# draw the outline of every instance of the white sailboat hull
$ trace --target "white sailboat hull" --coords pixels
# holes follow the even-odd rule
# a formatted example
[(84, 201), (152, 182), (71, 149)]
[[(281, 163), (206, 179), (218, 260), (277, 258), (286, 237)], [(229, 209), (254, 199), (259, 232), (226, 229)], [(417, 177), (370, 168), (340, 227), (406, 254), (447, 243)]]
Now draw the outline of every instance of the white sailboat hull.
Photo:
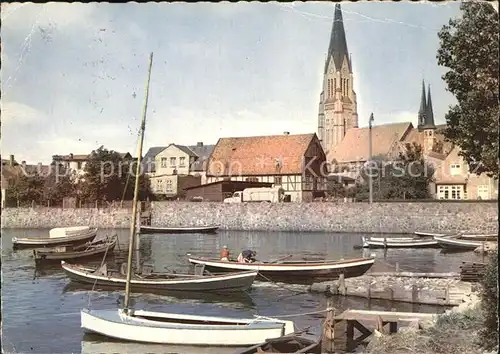
[(188, 315), (154, 312), (136, 310), (131, 315), (125, 314), (123, 310), (91, 310), (83, 309), (81, 313), (81, 326), (85, 331), (96, 333), (113, 338), (128, 341), (164, 344), (199, 345), (210, 346), (241, 346), (254, 345), (262, 342), (269, 338), (279, 337), (295, 332), (293, 321), (284, 321), (266, 318), (234, 318)]

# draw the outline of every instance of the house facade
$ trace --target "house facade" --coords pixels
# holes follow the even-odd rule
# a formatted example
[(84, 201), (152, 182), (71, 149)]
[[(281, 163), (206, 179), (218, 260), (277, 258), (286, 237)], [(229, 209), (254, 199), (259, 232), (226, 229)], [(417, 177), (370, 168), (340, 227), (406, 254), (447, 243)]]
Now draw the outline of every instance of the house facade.
[(151, 189), (154, 194), (163, 195), (167, 197), (174, 197), (183, 193), (184, 188), (190, 187), (206, 183), (206, 162), (213, 149), (214, 145), (204, 145), (203, 142), (199, 142), (195, 145), (186, 145), (172, 144), (162, 147), (151, 147), (146, 154), (143, 163), (144, 172), (149, 175), (151, 183)]
[(208, 184), (224, 180), (272, 183), (276, 186), (280, 186), (285, 190), (285, 194), (290, 196), (291, 202), (312, 201), (315, 197), (323, 196), (327, 186), (326, 156), (316, 134), (290, 135), (286, 133), (283, 135), (230, 138), (221, 138), (216, 145), (208, 161), (206, 175)]

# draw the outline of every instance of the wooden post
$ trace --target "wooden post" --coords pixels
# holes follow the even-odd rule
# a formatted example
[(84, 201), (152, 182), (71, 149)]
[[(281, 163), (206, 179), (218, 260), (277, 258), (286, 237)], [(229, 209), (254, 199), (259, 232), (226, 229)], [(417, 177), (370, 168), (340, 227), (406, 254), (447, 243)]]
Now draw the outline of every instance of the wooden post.
[(33, 199), (32, 201), (32, 206), (33, 210), (35, 206), (35, 202)]
[(396, 272), (399, 273), (400, 272), (399, 263), (400, 262), (396, 262)]
[(385, 236), (383, 240), (384, 248), (387, 248), (387, 240)]
[(416, 284), (413, 284), (412, 287), (412, 302), (414, 303), (418, 303), (418, 298), (419, 292), (417, 287)]
[(445, 290), (445, 304), (449, 304), (450, 300), (450, 297), (449, 284), (447, 284)]
[(79, 200), (79, 207), (81, 210), (82, 206), (82, 202), (83, 201)]
[(371, 282), (368, 283), (367, 291), (368, 289), (367, 294), (367, 299), (370, 300), (371, 298)]
[(98, 209), (98, 202), (96, 199), (95, 204), (95, 209)]
[(47, 200), (47, 207), (50, 208), (50, 200)]
[(345, 296), (346, 294), (346, 290), (344, 274), (342, 272), (339, 276), (339, 290), (340, 294)]
[(21, 207), (20, 206), (20, 202), (18, 198), (17, 200), (17, 208)]

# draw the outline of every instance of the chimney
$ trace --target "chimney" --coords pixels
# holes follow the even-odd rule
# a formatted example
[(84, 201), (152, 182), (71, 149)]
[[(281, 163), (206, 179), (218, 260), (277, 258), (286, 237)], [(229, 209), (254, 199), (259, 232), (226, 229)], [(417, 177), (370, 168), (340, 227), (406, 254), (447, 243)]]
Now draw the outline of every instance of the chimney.
[(203, 147), (203, 142), (197, 142), (197, 147)]
[(285, 135), (290, 135), (290, 132), (286, 131), (282, 133)]
[(10, 166), (14, 166), (14, 155), (10, 155), (9, 162)]
[(69, 156), (70, 159), (73, 159), (73, 155), (74, 157), (73, 153), (70, 153)]

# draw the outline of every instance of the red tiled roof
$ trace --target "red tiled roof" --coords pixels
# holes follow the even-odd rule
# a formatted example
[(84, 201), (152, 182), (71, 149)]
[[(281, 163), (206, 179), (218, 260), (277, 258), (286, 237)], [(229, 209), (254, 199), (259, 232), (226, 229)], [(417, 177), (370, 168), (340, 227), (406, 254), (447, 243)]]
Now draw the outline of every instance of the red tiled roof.
[(229, 138), (221, 138), (216, 145), (208, 161), (207, 168), (207, 175), (227, 176), (228, 175), (262, 175), (285, 174), (298, 174), (302, 173), (304, 158), (309, 147), (315, 138), (319, 146), (319, 141), (315, 133), (311, 134), (289, 135), (260, 136)]
[[(359, 161), (367, 161), (369, 157), (369, 127), (362, 128), (352, 128), (347, 131), (345, 136), (341, 142), (328, 156), (329, 161), (335, 160), (339, 163), (345, 163)], [(408, 122), (406, 123), (397, 123), (380, 125), (372, 127), (372, 156), (383, 155), (385, 156), (389, 154), (395, 142), (403, 140), (408, 132), (413, 128), (412, 124)]]

